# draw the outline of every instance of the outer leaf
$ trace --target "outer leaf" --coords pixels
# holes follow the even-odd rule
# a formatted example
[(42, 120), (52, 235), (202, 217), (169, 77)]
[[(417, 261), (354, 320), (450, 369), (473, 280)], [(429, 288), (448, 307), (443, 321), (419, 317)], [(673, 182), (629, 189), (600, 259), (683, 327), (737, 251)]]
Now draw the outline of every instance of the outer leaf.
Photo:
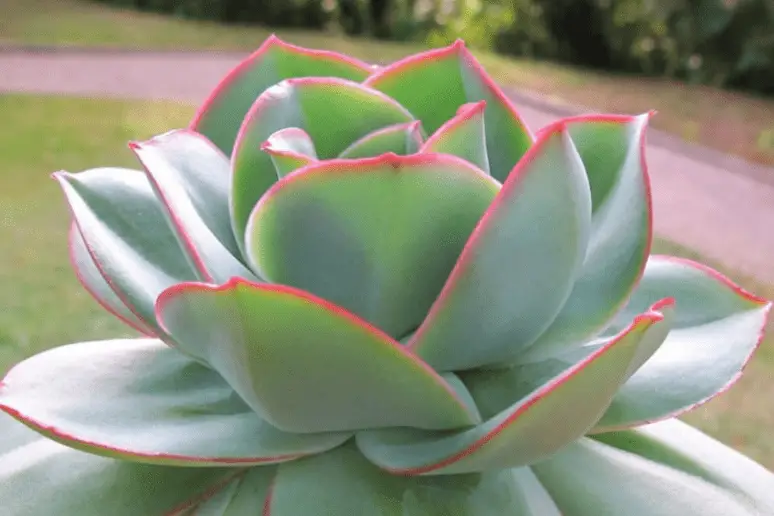
[(421, 152), (435, 152), (451, 154), (465, 159), (489, 174), (489, 161), (486, 144), (486, 132), (484, 122), (484, 112), (486, 105), (486, 100), (475, 103), (468, 103), (460, 107), (456, 115), (439, 128), (422, 147)]
[(259, 49), (234, 68), (218, 85), (199, 109), (190, 127), (194, 130), (205, 135), (225, 153), (230, 155), (241, 123), (254, 101), (264, 90), (281, 81), (289, 78), (314, 76), (337, 77), (358, 81), (365, 79), (371, 72), (371, 67), (365, 63), (334, 52), (308, 49), (288, 44), (272, 34)]
[(150, 465), (105, 458), (75, 450), (57, 443), (38, 434), (4, 414), (0, 414), (0, 495), (3, 516), (25, 516), (58, 513), (64, 515), (93, 516), (130, 516), (173, 513), (178, 508), (195, 503), (209, 491), (222, 485), (241, 470), (233, 468), (186, 468)]
[[(645, 516), (759, 516), (770, 513), (771, 505), (766, 512), (757, 511), (750, 501), (736, 493), (718, 486), (699, 477), (631, 453), (588, 439), (583, 439), (570, 445), (543, 463), (533, 466), (533, 470), (543, 485), (549, 492), (563, 514), (575, 516), (588, 516), (630, 514)], [(693, 444), (685, 442), (686, 449)], [(769, 479), (769, 489), (774, 486)]]
[[(518, 361), (524, 363), (560, 353), (568, 347), (584, 342), (604, 328), (625, 303), (641, 276), (650, 251), (652, 232), (652, 206), (645, 159), (645, 132), (649, 114), (636, 117), (607, 115), (571, 118), (564, 121), (584, 163), (591, 189), (593, 213), (592, 218), (592, 231), (583, 267), (570, 296), (555, 321), (533, 346)], [(640, 308), (646, 309), (650, 302)], [(663, 294), (659, 299), (671, 294)]]
[[(234, 230), (241, 245), (248, 218), (255, 205), (264, 193), (277, 179), (270, 157), (259, 149), (259, 145), (278, 130), (289, 127), (304, 129), (315, 143), (316, 150), (321, 159), (329, 159), (337, 156), (353, 142), (370, 133), (386, 126), (413, 121), (412, 115), (396, 102), (380, 92), (357, 83), (333, 78), (303, 78), (287, 80), (265, 91), (254, 104), (247, 115), (238, 135), (232, 158), (233, 175), (231, 205)], [(330, 130), (334, 120), (336, 125), (336, 131)]]
[(345, 515), (372, 516), (499, 516), (509, 515), (530, 516), (560, 516), (555, 507), (529, 470), (513, 470), (493, 471), (480, 475), (458, 475), (442, 477), (404, 477), (391, 475), (380, 470), (368, 462), (352, 446), (345, 446), (322, 455), (280, 466), (265, 516), (312, 516)]
[(393, 125), (375, 131), (361, 138), (353, 143), (338, 156), (343, 159), (354, 159), (378, 156), (387, 153), (394, 153), (400, 155), (408, 155), (416, 153), (422, 144), (423, 138), (420, 121)]
[(661, 423), (644, 426), (633, 430), (603, 434), (593, 437), (598, 441), (697, 477), (745, 499), (762, 514), (774, 513), (774, 474), (743, 455), (675, 418)]
[(532, 137), (510, 100), (486, 73), (480, 64), (460, 40), (448, 47), (413, 55), (375, 72), (363, 83), (388, 94), (407, 108), (421, 121), (428, 132), (434, 132), (455, 115), (459, 107), (468, 102), (487, 101), (485, 116), (488, 156), (492, 175), (502, 182), (531, 145)]
[(300, 128), (290, 127), (278, 131), (273, 134), (261, 145), (261, 149), (270, 156), (277, 173), (277, 177), (281, 178), (295, 170), (317, 161), (317, 154), (310, 136)]
[(191, 514), (197, 516), (241, 516), (267, 514), (269, 498), (272, 485), (276, 476), (277, 466), (261, 466), (252, 468), (223, 488), (213, 496), (197, 506)]
[(409, 345), (416, 353), (438, 370), (466, 369), (495, 363), (511, 357), (532, 343), (549, 325), (565, 302), (582, 263), (590, 228), (591, 208), (588, 183), (579, 158), (563, 126), (559, 124), (545, 134), (517, 166), (471, 236), (441, 293)]
[(224, 281), (233, 276), (254, 277), (237, 257), (241, 257), (231, 228), (228, 206), (228, 191), (230, 179), (229, 160), (204, 137), (191, 131), (174, 131), (154, 138), (146, 142), (132, 142), (130, 146), (146, 169), (149, 180), (164, 207), (168, 219), (199, 278), (205, 281)]
[(413, 426), (427, 428), (451, 428), (474, 424), (479, 419), (475, 407), (466, 406), (464, 392), (458, 395), (449, 383), (391, 338), (340, 308), (289, 287), (252, 284), (235, 278), (226, 285), (182, 284), (160, 295), (158, 306), (159, 320), (169, 332), (194, 354), (204, 356), (254, 409), (279, 428), (295, 432), (333, 431), (390, 426)]
[[(663, 316), (657, 312), (649, 312), (637, 318), (626, 332), (609, 342), (582, 361), (565, 370), (484, 423), (471, 429), (439, 435), (415, 430), (390, 429), (361, 432), (357, 434), (357, 444), (365, 456), (379, 466), (395, 474), (454, 474), (530, 465), (547, 457), (587, 432), (604, 412), (618, 388), (627, 378), (646, 350), (652, 352), (669, 328), (660, 322)], [(486, 394), (494, 386), (484, 384), (477, 390)]]
[(715, 271), (694, 262), (670, 257), (654, 256), (649, 261), (643, 278), (622, 316), (627, 315), (658, 295), (668, 292), (676, 299), (675, 329), (670, 333), (661, 349), (625, 384), (594, 431), (600, 432), (633, 426), (675, 416), (692, 409), (728, 389), (741, 375), (742, 370), (760, 343), (771, 306), (770, 302), (749, 294)]
[(270, 281), (300, 288), (346, 308), (396, 338), (400, 338), (417, 328), (440, 291), (472, 230), (498, 191), (497, 183), (469, 164), (452, 156), (425, 154), (403, 157), (390, 154), (374, 158), (355, 160), (332, 160), (304, 169), (276, 184), (262, 199), (252, 214), (247, 233), (247, 251), (256, 270)]
[(164, 214), (144, 174), (133, 170), (106, 168), (99, 168), (76, 174), (61, 172), (54, 175), (66, 195), (73, 216), (92, 258), (110, 287), (133, 314), (158, 335), (164, 335), (155, 320), (154, 305), (157, 295), (166, 288), (179, 282), (192, 280), (196, 278), (174, 234), (169, 228)]
[(347, 434), (294, 435), (281, 432), (264, 421), (248, 408), (217, 374), (156, 340), (140, 339), (118, 341), (81, 343), (49, 350), (24, 361), (11, 370), (0, 385), (0, 408), (43, 435), (74, 448), (97, 454), (146, 463), (199, 466), (263, 464), (291, 460), (307, 454), (321, 452), (341, 444), (348, 438)]
[(127, 307), (110, 287), (92, 258), (76, 224), (72, 221), (68, 234), (68, 244), (71, 263), (80, 282), (102, 307), (133, 329), (148, 336), (154, 336), (153, 330), (144, 323), (133, 313)]

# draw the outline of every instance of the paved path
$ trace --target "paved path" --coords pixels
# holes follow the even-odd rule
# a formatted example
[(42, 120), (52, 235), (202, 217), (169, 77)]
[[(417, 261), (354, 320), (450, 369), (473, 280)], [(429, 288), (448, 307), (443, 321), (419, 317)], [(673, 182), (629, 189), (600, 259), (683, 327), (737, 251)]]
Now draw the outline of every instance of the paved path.
[[(665, 134), (651, 130), (648, 157), (654, 197), (656, 231), (660, 235), (696, 250), (704, 256), (774, 285), (774, 169), (750, 164), (735, 158), (681, 142)], [(240, 59), (240, 55), (230, 54), (99, 52), (95, 53), (58, 51), (53, 53), (0, 52), (0, 91), (16, 91), (138, 98), (173, 99), (200, 102), (219, 79)], [(557, 108), (517, 92), (511, 92), (529, 125), (535, 129), (569, 112), (564, 108)]]

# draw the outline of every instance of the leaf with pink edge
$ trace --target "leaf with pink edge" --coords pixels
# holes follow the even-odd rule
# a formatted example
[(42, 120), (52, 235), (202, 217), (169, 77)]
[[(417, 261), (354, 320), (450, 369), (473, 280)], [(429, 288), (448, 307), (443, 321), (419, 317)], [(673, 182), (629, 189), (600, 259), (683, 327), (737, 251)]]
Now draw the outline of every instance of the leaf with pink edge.
[(485, 172), (490, 173), (486, 142), (486, 132), (484, 122), (484, 112), (486, 105), (486, 100), (475, 103), (468, 103), (460, 107), (456, 115), (439, 128), (423, 145), (420, 152), (435, 152), (455, 155), (470, 162)]
[[(644, 353), (662, 340), (665, 331), (662, 314), (650, 311), (637, 318), (627, 330), (598, 349), (594, 353), (550, 379), (504, 410), (472, 429), (440, 434), (412, 429), (387, 429), (358, 432), (356, 438), (359, 448), (367, 458), (379, 466), (395, 474), (407, 475), (430, 474), (454, 474), (525, 466), (544, 459), (586, 433), (602, 415), (620, 386)], [(500, 386), (502, 378), (494, 378), (495, 385), (471, 385), (474, 391), (486, 391)]]
[(255, 269), (271, 282), (297, 287), (342, 306), (396, 338), (401, 338), (418, 327), (440, 291), (470, 234), (498, 191), (497, 182), (466, 162), (450, 155), (422, 154), (401, 157), (393, 154), (357, 160), (332, 160), (308, 167), (277, 183), (261, 200), (251, 216), (247, 233), (247, 252)]
[(261, 145), (261, 149), (270, 156), (278, 177), (280, 179), (291, 172), (317, 161), (318, 157), (313, 143), (310, 136), (304, 130), (294, 127), (289, 127), (278, 131), (273, 134)]
[(158, 301), (159, 321), (182, 346), (197, 356), (204, 356), (226, 379), (250, 406), (278, 428), (293, 432), (337, 431), (388, 426), (411, 426), (425, 428), (455, 428), (477, 423), (478, 415), (461, 383), (447, 381), (385, 334), (340, 308), (302, 291), (278, 285), (250, 284), (238, 278), (225, 285), (183, 284), (163, 292)]
[[(276, 131), (290, 127), (300, 128), (306, 132), (314, 143), (317, 154), (322, 160), (336, 157), (355, 141), (383, 127), (413, 121), (412, 115), (394, 100), (376, 90), (351, 81), (333, 78), (300, 78), (288, 80), (271, 87), (260, 96), (247, 114), (239, 132), (232, 157), (233, 170), (231, 196), (232, 222), (240, 244), (244, 244), (243, 237), (249, 215), (260, 198), (277, 180), (277, 175), (269, 155), (260, 149), (260, 145)], [(336, 131), (331, 131), (331, 123), (336, 123)]]
[(375, 131), (361, 138), (342, 151), (338, 158), (351, 159), (373, 157), (388, 153), (392, 153), (400, 155), (408, 155), (416, 153), (422, 144), (423, 138), (420, 121), (416, 121), (386, 127)]
[(192, 508), (191, 516), (259, 516), (259, 514), (266, 516), (269, 499), (277, 473), (277, 466), (261, 466), (249, 469), (242, 474), (205, 501)]
[(591, 206), (588, 182), (579, 157), (564, 127), (559, 125), (547, 131), (514, 170), (485, 214), (464, 248), (451, 274), (426, 318), (408, 345), (412, 350), (438, 370), (460, 370), (493, 364), (511, 358), (528, 346), (549, 326), (567, 298), (582, 264), (591, 225)]
[(487, 105), (484, 115), (486, 128), (486, 144), (491, 174), (502, 183), (532, 143), (532, 137), (510, 100), (486, 73), (478, 61), (465, 47), (461, 40), (450, 46), (413, 55), (376, 71), (363, 83), (386, 93), (397, 100), (418, 118), (429, 133), (433, 133), (452, 117), (463, 104), (485, 100)]
[(12, 368), (0, 385), (0, 408), (42, 435), (73, 448), (100, 455), (149, 464), (191, 466), (239, 466), (276, 463), (327, 450), (341, 444), (350, 437), (348, 433), (291, 434), (280, 431), (255, 414), (216, 372), (195, 362), (157, 340), (137, 339), (79, 343), (52, 349), (29, 358)]
[(332, 51), (312, 50), (289, 44), (272, 35), (263, 44), (259, 49), (240, 63), (220, 82), (200, 108), (189, 128), (205, 135), (225, 153), (230, 156), (241, 123), (256, 98), (269, 87), (283, 80), (296, 77), (309, 77), (313, 76), (338, 77), (355, 81), (362, 81), (373, 71), (368, 64)]

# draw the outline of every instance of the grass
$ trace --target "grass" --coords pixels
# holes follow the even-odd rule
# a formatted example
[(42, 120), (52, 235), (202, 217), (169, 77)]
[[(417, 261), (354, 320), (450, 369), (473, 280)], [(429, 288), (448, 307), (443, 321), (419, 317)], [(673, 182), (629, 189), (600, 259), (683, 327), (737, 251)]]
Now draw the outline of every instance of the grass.
[[(61, 193), (49, 174), (60, 169), (75, 171), (103, 165), (137, 166), (125, 144), (128, 140), (148, 137), (175, 127), (184, 127), (193, 112), (192, 107), (176, 103), (81, 99), (0, 94), (0, 110), (4, 115), (4, 123), (0, 128), (0, 281), (0, 373), (14, 363), (49, 347), (75, 341), (129, 336), (131, 332), (100, 308), (79, 285), (72, 272), (67, 258), (66, 233), (69, 217)], [(730, 391), (688, 415), (685, 419), (774, 469), (774, 442), (769, 438), (774, 425), (770, 402), (774, 397), (774, 341), (770, 338), (757, 355), (741, 381)], [(774, 299), (774, 288), (725, 271), (730, 276), (755, 293)], [(665, 241), (657, 241), (654, 251), (702, 259), (689, 251)], [(710, 264), (722, 270), (720, 264)]]
[[(769, 165), (774, 165), (774, 100), (660, 79), (647, 79), (604, 74), (566, 66), (500, 57), (485, 53), (477, 53), (494, 78), (502, 83), (532, 91), (557, 101), (585, 106), (598, 111), (637, 113), (655, 109), (660, 113), (652, 122), (653, 126), (685, 139)], [(270, 30), (259, 27), (225, 26), (213, 23), (197, 22), (123, 10), (80, 0), (1, 0), (0, 43), (12, 43), (159, 49), (253, 50), (266, 38)], [(418, 44), (397, 44), (345, 38), (339, 35), (279, 30), (279, 35), (294, 43), (315, 48), (325, 48), (348, 53), (369, 61), (393, 60), (424, 48)]]

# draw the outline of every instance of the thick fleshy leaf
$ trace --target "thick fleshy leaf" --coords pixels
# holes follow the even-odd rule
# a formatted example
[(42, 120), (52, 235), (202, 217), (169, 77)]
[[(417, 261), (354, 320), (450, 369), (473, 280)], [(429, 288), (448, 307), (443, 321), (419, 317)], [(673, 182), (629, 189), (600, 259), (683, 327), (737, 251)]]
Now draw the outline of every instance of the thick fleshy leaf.
[(516, 361), (523, 363), (538, 361), (556, 354), (561, 354), (568, 348), (585, 342), (604, 328), (625, 303), (643, 272), (650, 250), (652, 230), (652, 210), (645, 158), (645, 131), (649, 115), (635, 116), (586, 116), (568, 119), (564, 121), (584, 163), (590, 184), (592, 200), (592, 230), (584, 264), (570, 296), (556, 319), (543, 335)]
[(594, 439), (603, 443), (635, 454), (668, 467), (693, 475), (744, 498), (762, 514), (774, 514), (774, 474), (740, 453), (683, 422), (676, 419), (666, 421), (641, 427), (632, 430), (596, 435)]
[(278, 131), (273, 134), (261, 145), (261, 149), (270, 156), (278, 177), (281, 178), (293, 171), (316, 161), (318, 156), (310, 136), (300, 128), (290, 127)]
[(76, 224), (72, 221), (68, 235), (68, 244), (71, 263), (78, 279), (83, 286), (102, 307), (133, 329), (148, 336), (154, 336), (154, 331), (149, 327), (133, 313), (128, 308), (115, 293), (105, 279), (91, 256)]
[(96, 265), (111, 288), (132, 313), (159, 336), (164, 334), (155, 321), (154, 305), (157, 295), (166, 288), (179, 282), (194, 280), (196, 276), (180, 246), (145, 175), (132, 169), (98, 168), (75, 174), (60, 172), (54, 175), (64, 191), (76, 224)]
[(97, 456), (64, 446), (42, 436), (0, 412), (0, 497), (3, 516), (26, 516), (52, 514), (87, 516), (125, 516), (173, 514), (180, 508), (195, 504), (210, 491), (227, 483), (241, 470), (234, 468), (189, 468), (149, 465)]
[(164, 208), (170, 224), (199, 278), (204, 281), (222, 282), (234, 276), (254, 278), (252, 274), (240, 261), (241, 256), (231, 227), (228, 203), (228, 192), (230, 181), (230, 165), (227, 157), (209, 141), (200, 134), (185, 129), (160, 135), (146, 142), (131, 142), (130, 146), (146, 169), (148, 178)]
[(487, 148), (491, 174), (502, 183), (532, 143), (532, 137), (510, 100), (486, 73), (478, 61), (465, 47), (461, 40), (448, 47), (413, 55), (375, 72), (363, 83), (386, 93), (397, 100), (417, 117), (429, 133), (433, 133), (457, 113), (458, 108), (464, 104), (483, 100), (487, 102), (485, 116)]
[[(770, 505), (773, 483), (771, 478), (763, 480), (763, 472), (755, 471), (759, 480), (768, 483), (769, 494), (760, 500), (759, 507), (743, 494), (696, 475), (694, 471), (686, 472), (669, 464), (620, 449), (584, 437), (531, 469), (550, 494), (562, 513), (573, 516), (587, 516), (635, 514), (639, 516), (760, 516), (771, 513), (774, 505)], [(718, 451), (723, 451), (719, 444), (711, 448), (710, 457)], [(682, 445), (688, 451), (694, 444), (686, 440)], [(751, 465), (743, 464), (744, 468), (752, 470)], [(729, 466), (738, 465), (731, 462)]]
[(372, 71), (370, 66), (358, 60), (334, 52), (308, 49), (288, 44), (273, 35), (265, 41), (261, 47), (238, 65), (220, 82), (200, 108), (190, 126), (194, 130), (205, 135), (225, 153), (230, 155), (241, 123), (254, 101), (264, 90), (283, 80), (296, 77), (309, 77), (313, 76), (336, 77), (358, 81), (365, 79)]
[(391, 475), (379, 469), (363, 458), (353, 446), (344, 446), (325, 454), (281, 465), (272, 489), (270, 502), (263, 514), (267, 516), (331, 516), (335, 515), (382, 516), (559, 516), (557, 509), (530, 471), (525, 469), (492, 471), (481, 474), (458, 475), (439, 477), (408, 477)]
[(339, 433), (301, 435), (285, 433), (273, 427), (253, 412), (215, 372), (195, 362), (157, 340), (138, 339), (120, 341), (80, 343), (53, 349), (34, 356), (13, 367), (0, 384), (0, 408), (43, 435), (68, 446), (96, 454), (145, 463), (191, 466), (244, 465), (272, 463), (295, 459), (306, 454), (323, 452), (342, 443), (350, 436)]
[(408, 155), (416, 153), (422, 144), (423, 140), (421, 129), (421, 122), (415, 121), (386, 127), (375, 131), (361, 138), (353, 143), (338, 156), (343, 159), (354, 159), (378, 156), (383, 154), (390, 153), (401, 155)]
[(209, 498), (192, 509), (191, 516), (259, 516), (268, 514), (268, 505), (270, 492), (277, 472), (277, 466), (259, 466), (248, 470), (215, 493)]
[(460, 107), (456, 115), (439, 128), (424, 144), (420, 152), (434, 152), (451, 154), (465, 159), (484, 171), (490, 173), (486, 142), (486, 131), (484, 123), (484, 112), (486, 105), (486, 100), (475, 103), (468, 103)]
[[(329, 159), (337, 156), (355, 141), (376, 130), (391, 125), (413, 121), (413, 116), (394, 100), (375, 90), (354, 82), (332, 78), (300, 78), (288, 80), (271, 87), (260, 96), (247, 114), (238, 136), (232, 157), (233, 172), (231, 198), (232, 218), (235, 233), (243, 236), (249, 215), (257, 202), (277, 178), (270, 156), (260, 149), (260, 144), (277, 131), (289, 127), (301, 128), (310, 136), (321, 159)], [(245, 242), (239, 238), (240, 246)]]
[(254, 409), (277, 427), (294, 432), (332, 431), (391, 426), (412, 426), (424, 428), (455, 428), (478, 422), (477, 410), (466, 403), (467, 392), (457, 393), (455, 387), (465, 389), (460, 383), (449, 383), (387, 335), (338, 307), (304, 292), (283, 286), (252, 284), (236, 278), (226, 285), (184, 284), (168, 290), (160, 296), (157, 309), (160, 323), (192, 354), (204, 356)]
[(567, 298), (583, 261), (591, 223), (591, 206), (588, 183), (579, 157), (563, 125), (559, 124), (546, 132), (515, 169), (469, 239), (441, 293), (409, 345), (416, 353), (438, 370), (459, 370), (492, 364), (510, 358), (534, 342), (553, 320)]
[[(651, 300), (668, 292), (676, 301), (674, 326), (661, 349), (623, 386), (595, 431), (600, 432), (633, 426), (678, 415), (697, 406), (730, 387), (740, 376), (742, 370), (761, 341), (771, 303), (746, 292), (718, 273), (700, 264), (672, 257), (654, 256), (649, 260), (643, 277), (626, 308), (618, 319), (625, 317)], [(621, 325), (616, 322), (612, 330)]]
[[(546, 381), (504, 410), (474, 428), (457, 432), (438, 434), (410, 429), (389, 429), (358, 432), (357, 444), (366, 457), (379, 466), (395, 474), (454, 474), (530, 465), (547, 457), (587, 432), (605, 411), (616, 392), (645, 352), (652, 352), (662, 340), (668, 328), (661, 313), (653, 311), (639, 316), (626, 332), (611, 340), (589, 356)], [(508, 372), (501, 377), (482, 378), (479, 385), (471, 383), (474, 393), (485, 394), (508, 385)]]
[(272, 282), (300, 288), (342, 306), (396, 338), (401, 338), (418, 327), (443, 286), (471, 232), (497, 193), (499, 185), (469, 163), (450, 155), (422, 154), (402, 157), (388, 153), (379, 157), (356, 160), (332, 160), (309, 167), (277, 183), (262, 199), (251, 216), (247, 234), (247, 252), (255, 269)]

